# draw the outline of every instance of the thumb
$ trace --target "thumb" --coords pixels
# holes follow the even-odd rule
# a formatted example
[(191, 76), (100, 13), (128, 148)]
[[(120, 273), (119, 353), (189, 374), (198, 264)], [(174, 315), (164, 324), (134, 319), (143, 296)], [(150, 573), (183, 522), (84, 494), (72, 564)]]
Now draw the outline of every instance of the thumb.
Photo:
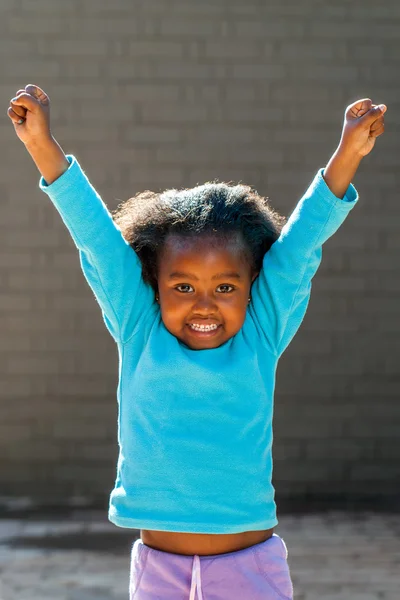
[(387, 106), (383, 104), (379, 104), (381, 105), (374, 106), (362, 117), (367, 123), (371, 124), (385, 113), (387, 109)]
[(43, 91), (43, 89), (36, 85), (30, 84), (29, 84), (25, 87), (25, 91), (29, 94), (35, 98), (43, 105), (48, 105), (49, 103), (49, 98), (47, 94)]

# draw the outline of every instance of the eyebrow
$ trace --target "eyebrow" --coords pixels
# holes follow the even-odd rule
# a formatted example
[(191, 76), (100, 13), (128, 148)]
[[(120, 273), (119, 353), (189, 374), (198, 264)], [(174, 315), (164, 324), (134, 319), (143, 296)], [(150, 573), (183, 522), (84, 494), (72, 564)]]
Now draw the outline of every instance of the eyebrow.
[[(192, 279), (198, 281), (198, 278), (193, 274), (177, 271), (175, 271), (169, 275), (169, 279), (182, 279), (180, 278)], [(211, 278), (213, 280), (225, 278), (241, 279), (240, 273), (234, 272), (222, 272), (224, 273), (219, 273), (215, 275)]]

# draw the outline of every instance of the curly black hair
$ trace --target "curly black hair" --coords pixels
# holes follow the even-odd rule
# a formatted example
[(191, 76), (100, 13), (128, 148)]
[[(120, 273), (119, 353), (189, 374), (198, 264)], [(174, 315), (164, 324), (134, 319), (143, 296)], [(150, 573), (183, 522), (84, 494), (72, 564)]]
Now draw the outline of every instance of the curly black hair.
[(212, 235), (217, 239), (234, 235), (240, 235), (244, 244), (244, 257), (250, 266), (252, 273), (260, 272), (263, 256), (277, 239), (286, 221), (285, 217), (279, 214), (270, 206), (268, 198), (260, 196), (251, 186), (214, 180), (192, 188), (179, 189), (169, 189), (158, 193), (146, 190), (123, 202), (111, 213), (114, 221), (121, 231), (124, 238), (137, 253), (142, 264), (142, 277), (157, 292), (157, 281), (158, 263), (168, 235), (177, 235), (187, 238), (203, 235)]

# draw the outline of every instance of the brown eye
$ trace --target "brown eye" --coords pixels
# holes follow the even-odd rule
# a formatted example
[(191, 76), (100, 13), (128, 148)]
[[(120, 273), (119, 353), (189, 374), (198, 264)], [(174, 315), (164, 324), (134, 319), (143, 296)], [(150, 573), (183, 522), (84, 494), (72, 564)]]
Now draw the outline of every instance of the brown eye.
[(223, 288), (230, 288), (230, 291), (227, 291), (227, 290), (221, 293), (229, 293), (234, 290), (233, 286), (227, 284), (223, 284), (218, 287)]
[(178, 286), (177, 285), (175, 289), (176, 289), (182, 293), (186, 293), (185, 291), (181, 292), (182, 291), (178, 288), (188, 288), (192, 287), (188, 284), (182, 284)]

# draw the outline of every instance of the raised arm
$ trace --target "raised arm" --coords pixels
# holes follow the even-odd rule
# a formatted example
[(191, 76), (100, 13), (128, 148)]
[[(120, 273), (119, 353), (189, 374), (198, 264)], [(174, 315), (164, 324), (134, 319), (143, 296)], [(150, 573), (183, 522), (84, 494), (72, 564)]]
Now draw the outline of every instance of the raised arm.
[(252, 287), (252, 303), (249, 309), (271, 351), (280, 356), (286, 348), (297, 331), (304, 317), (309, 301), (312, 280), (321, 262), (323, 243), (336, 232), (358, 199), (357, 193), (351, 182), (363, 157), (371, 151), (377, 138), (384, 130), (383, 117), (386, 107), (381, 108), (371, 104), (371, 100), (363, 99), (346, 108), (344, 125), (339, 146), (325, 169), (320, 169), (307, 191), (296, 207), (282, 231), (279, 238), (265, 255), (262, 268)]
[(82, 270), (102, 310), (105, 324), (116, 341), (125, 342), (133, 335), (140, 321), (154, 305), (154, 292), (142, 279), (141, 264), (137, 255), (125, 240), (113, 221), (110, 213), (73, 156), (66, 156), (51, 134), (49, 123), (49, 98), (38, 86), (28, 86), (23, 90), (19, 90), (17, 97), (11, 101), (8, 113), (14, 125), (17, 135), (23, 142), (42, 175), (40, 186), (49, 196), (64, 221), (79, 252)]

